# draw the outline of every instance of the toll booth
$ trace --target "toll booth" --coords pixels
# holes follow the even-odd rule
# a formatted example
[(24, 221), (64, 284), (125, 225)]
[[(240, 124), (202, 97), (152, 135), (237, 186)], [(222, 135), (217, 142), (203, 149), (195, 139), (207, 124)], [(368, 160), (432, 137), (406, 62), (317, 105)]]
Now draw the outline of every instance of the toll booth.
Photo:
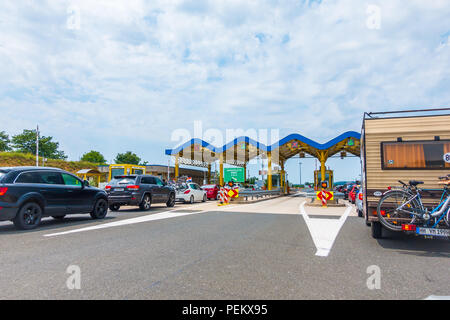
[(108, 182), (111, 181), (114, 176), (129, 175), (135, 175), (146, 174), (146, 168), (147, 167), (143, 166), (124, 164), (114, 164), (109, 166), (109, 169)]
[(315, 170), (314, 173), (314, 188), (316, 191), (321, 189), (321, 182), (323, 181), (327, 181), (328, 185), (328, 189), (332, 190), (334, 181), (333, 171), (331, 170), (326, 170), (325, 177), (325, 179), (322, 179), (321, 172), (321, 170)]
[(82, 169), (75, 174), (83, 180), (87, 180), (92, 185), (96, 187), (100, 186), (102, 176), (104, 177), (105, 175), (99, 171), (95, 169)]

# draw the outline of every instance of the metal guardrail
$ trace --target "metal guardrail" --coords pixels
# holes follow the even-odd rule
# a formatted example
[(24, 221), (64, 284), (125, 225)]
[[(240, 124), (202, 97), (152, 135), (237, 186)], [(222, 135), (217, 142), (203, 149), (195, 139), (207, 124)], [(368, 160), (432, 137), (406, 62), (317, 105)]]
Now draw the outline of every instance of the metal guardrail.
[(269, 196), (279, 195), (282, 193), (280, 189), (276, 189), (278, 190), (270, 190), (272, 191), (264, 190), (257, 191), (249, 190), (243, 190), (239, 192), (239, 198), (245, 198), (245, 201), (257, 199), (262, 198), (271, 197)]

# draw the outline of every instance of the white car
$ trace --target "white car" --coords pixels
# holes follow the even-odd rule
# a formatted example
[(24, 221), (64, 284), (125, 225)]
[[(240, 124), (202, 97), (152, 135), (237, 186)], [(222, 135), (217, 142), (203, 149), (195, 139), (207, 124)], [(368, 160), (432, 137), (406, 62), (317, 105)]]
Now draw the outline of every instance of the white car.
[(192, 204), (197, 201), (207, 202), (207, 192), (201, 188), (198, 184), (190, 182), (186, 183), (179, 185), (176, 186), (176, 201), (181, 201), (187, 203), (187, 202)]

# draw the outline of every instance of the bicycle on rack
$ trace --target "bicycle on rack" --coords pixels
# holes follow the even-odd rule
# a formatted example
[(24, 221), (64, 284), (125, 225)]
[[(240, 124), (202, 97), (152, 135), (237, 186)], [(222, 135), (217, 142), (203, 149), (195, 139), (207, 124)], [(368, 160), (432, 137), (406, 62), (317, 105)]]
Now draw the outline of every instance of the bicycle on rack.
[(450, 174), (440, 178), (440, 184), (444, 185), (439, 204), (435, 207), (431, 209), (425, 207), (422, 201), (422, 193), (431, 191), (426, 189), (420, 189), (416, 187), (424, 182), (412, 180), (407, 184), (399, 180), (402, 185), (400, 188), (392, 188), (383, 195), (378, 204), (377, 211), (378, 218), (383, 226), (388, 229), (394, 231), (410, 231), (420, 235), (429, 236), (439, 236), (450, 237)]

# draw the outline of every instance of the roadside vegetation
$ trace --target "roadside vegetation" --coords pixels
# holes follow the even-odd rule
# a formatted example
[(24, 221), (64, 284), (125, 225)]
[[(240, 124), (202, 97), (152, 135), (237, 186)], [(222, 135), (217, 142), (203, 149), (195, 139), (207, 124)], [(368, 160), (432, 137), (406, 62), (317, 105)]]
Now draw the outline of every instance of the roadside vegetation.
[[(30, 166), (36, 166), (36, 159), (35, 155), (17, 152), (0, 152), (0, 167)], [(59, 159), (46, 159), (45, 166), (58, 168), (74, 173), (82, 169), (97, 169), (97, 164), (89, 162), (83, 161), (67, 161)], [(42, 165), (44, 159), (40, 156), (39, 161), (40, 165)]]
[[(68, 157), (63, 150), (60, 150), (59, 143), (52, 136), (39, 136), (39, 164), (43, 166), (55, 167), (63, 169), (71, 172), (75, 172), (81, 169), (95, 169), (99, 165), (107, 164), (105, 157), (98, 151), (92, 150), (83, 154), (80, 161), (66, 161)], [(37, 129), (30, 130), (26, 129), (21, 133), (10, 137), (5, 131), (0, 131), (0, 166), (36, 166), (36, 143)], [(121, 164), (134, 164), (147, 165), (148, 161), (142, 162), (140, 157), (130, 151), (123, 153), (118, 153), (114, 162)]]

